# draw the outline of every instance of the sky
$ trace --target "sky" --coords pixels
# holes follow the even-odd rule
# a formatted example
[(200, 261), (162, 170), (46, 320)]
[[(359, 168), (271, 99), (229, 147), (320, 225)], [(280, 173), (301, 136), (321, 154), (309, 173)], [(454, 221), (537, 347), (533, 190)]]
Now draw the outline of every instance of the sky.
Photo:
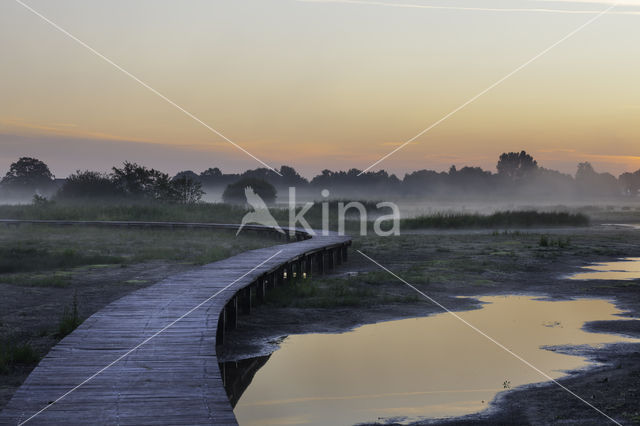
[[(259, 162), (201, 124), (206, 124), (270, 166), (291, 165), (307, 177), (326, 169), (364, 169), (607, 8), (608, 1), (488, 0), (310, 0), (238, 0), (230, 1), (111, 0), (22, 0), (34, 9), (203, 122), (193, 119), (13, 0), (0, 1), (0, 175), (20, 156), (35, 156), (47, 162), (56, 176), (63, 177), (78, 169), (107, 170), (127, 159), (172, 173), (189, 169), (198, 172), (213, 166), (229, 173), (261, 166)], [(399, 175), (418, 169), (446, 170), (452, 165), (472, 165), (494, 170), (500, 152), (527, 150), (545, 167), (573, 174), (578, 162), (589, 161), (599, 170), (615, 174), (640, 169), (640, 83), (640, 0), (622, 0), (617, 7), (378, 165)]]

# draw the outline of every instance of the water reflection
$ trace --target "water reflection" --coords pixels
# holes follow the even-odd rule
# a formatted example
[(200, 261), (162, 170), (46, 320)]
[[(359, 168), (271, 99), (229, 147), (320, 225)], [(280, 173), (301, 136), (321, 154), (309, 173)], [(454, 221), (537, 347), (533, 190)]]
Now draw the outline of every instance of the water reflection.
[[(392, 419), (402, 422), (428, 417), (460, 415), (481, 411), (502, 389), (507, 380), (512, 387), (545, 380), (540, 375), (448, 314), (440, 314), (429, 317), (408, 319), (362, 326), (345, 334), (310, 334), (289, 336), (252, 379), (234, 409), (240, 425), (302, 424), (351, 424)], [(562, 376), (563, 372), (589, 365), (585, 359), (544, 350), (541, 346), (595, 344), (635, 340), (614, 335), (589, 333), (581, 329), (585, 321), (618, 319), (616, 307), (606, 300), (583, 299), (570, 301), (544, 301), (524, 296), (481, 297), (486, 304), (482, 309), (458, 313), (465, 319), (498, 340), (554, 378)]]
[(219, 365), (226, 392), (232, 407), (235, 407), (238, 401), (246, 389), (251, 383), (255, 374), (269, 359), (271, 355), (267, 355), (245, 359), (237, 361), (225, 362)]
[(629, 280), (640, 279), (640, 258), (626, 258), (618, 261), (602, 263), (598, 263), (583, 267), (583, 269), (589, 270), (589, 272), (577, 273), (570, 276), (570, 279), (577, 280)]

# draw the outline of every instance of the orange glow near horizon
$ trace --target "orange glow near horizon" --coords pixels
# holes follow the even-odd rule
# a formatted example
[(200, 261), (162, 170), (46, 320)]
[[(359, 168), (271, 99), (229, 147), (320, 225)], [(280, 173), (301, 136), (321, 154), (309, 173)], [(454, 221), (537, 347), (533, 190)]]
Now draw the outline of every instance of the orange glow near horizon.
[[(588, 19), (588, 15), (561, 13), (533, 14), (427, 10), (347, 4), (288, 2), (268, 4), (252, 1), (231, 5), (197, 1), (184, 7), (163, 1), (122, 6), (62, 1), (54, 7), (45, 1), (33, 0), (35, 8), (264, 161), (276, 167), (287, 163), (309, 176), (325, 169), (363, 169)], [(446, 170), (451, 164), (477, 166), (493, 170), (500, 152), (526, 150), (534, 155), (542, 166), (573, 174), (578, 161), (591, 161), (598, 170), (617, 174), (640, 169), (638, 114), (640, 110), (640, 87), (636, 83), (640, 57), (633, 55), (640, 31), (636, 14), (608, 15), (376, 167), (400, 174), (418, 169)], [(109, 65), (15, 4), (0, 5), (1, 56), (7, 57), (0, 86), (0, 161), (22, 152), (36, 155), (53, 140), (94, 141), (105, 146), (116, 140), (123, 161), (129, 159), (128, 142), (140, 153), (149, 148), (149, 161), (172, 172), (216, 166), (228, 172), (261, 166), (254, 161)], [(79, 168), (109, 168), (88, 147), (82, 159), (51, 155), (51, 167), (62, 175)], [(584, 3), (544, 2), (545, 7), (584, 8)], [(629, 2), (621, 11), (639, 13), (640, 9)], [(181, 163), (162, 150), (181, 151)], [(16, 149), (15, 137), (28, 141)], [(497, 1), (485, 1), (482, 6), (493, 7)]]

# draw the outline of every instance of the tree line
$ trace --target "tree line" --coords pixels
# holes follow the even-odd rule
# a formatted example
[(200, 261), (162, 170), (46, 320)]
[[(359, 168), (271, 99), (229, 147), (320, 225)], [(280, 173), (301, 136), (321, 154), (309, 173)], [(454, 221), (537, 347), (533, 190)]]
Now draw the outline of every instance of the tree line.
[(186, 176), (180, 175), (172, 178), (166, 173), (134, 163), (125, 162), (121, 168), (113, 167), (111, 173), (102, 173), (94, 171), (78, 171), (60, 182), (55, 179), (48, 166), (40, 160), (28, 157), (23, 157), (11, 165), (9, 170), (0, 183), (0, 193), (7, 197), (17, 197), (34, 194), (39, 197), (53, 194), (54, 198), (62, 200), (87, 199), (88, 198), (146, 200), (186, 204), (190, 204), (200, 201), (204, 193), (201, 183)]
[(330, 189), (334, 195), (351, 192), (361, 194), (363, 198), (384, 195), (410, 196), (493, 195), (513, 196), (517, 195), (547, 197), (570, 195), (587, 196), (617, 196), (638, 197), (640, 190), (640, 171), (626, 172), (617, 177), (609, 173), (597, 172), (588, 161), (578, 164), (575, 176), (541, 167), (531, 155), (523, 151), (504, 153), (498, 158), (495, 172), (467, 166), (459, 169), (454, 166), (444, 173), (425, 169), (405, 174), (402, 179), (383, 170), (362, 173), (357, 169), (338, 171), (324, 170), (309, 180), (300, 175), (292, 166), (281, 166), (279, 175), (266, 168), (259, 168), (239, 173), (224, 173), (218, 168), (210, 168), (200, 173), (188, 170), (171, 177), (167, 173), (126, 161), (121, 167), (115, 167), (108, 173), (89, 171), (78, 171), (57, 184), (47, 165), (40, 160), (25, 157), (12, 164), (0, 184), (0, 193), (6, 195), (16, 192), (54, 193), (57, 199), (106, 198), (146, 199), (186, 204), (198, 202), (206, 190), (213, 188), (227, 188), (226, 194), (239, 194), (246, 185), (282, 188), (293, 186), (299, 189)]

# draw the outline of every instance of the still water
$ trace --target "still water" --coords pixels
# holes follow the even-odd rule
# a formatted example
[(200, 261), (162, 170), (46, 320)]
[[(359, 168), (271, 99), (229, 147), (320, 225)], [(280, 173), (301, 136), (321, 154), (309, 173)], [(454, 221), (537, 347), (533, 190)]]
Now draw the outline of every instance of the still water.
[[(294, 335), (287, 337), (277, 351), (259, 361), (255, 376), (244, 374), (244, 390), (234, 408), (240, 425), (304, 425), (352, 424), (393, 419), (403, 422), (429, 417), (462, 415), (481, 411), (506, 386), (513, 387), (547, 380), (539, 374), (449, 314), (443, 313), (427, 317), (400, 320), (362, 326), (344, 334), (316, 334)], [(607, 300), (581, 299), (566, 301), (546, 301), (526, 296), (494, 296), (479, 298), (484, 304), (482, 309), (460, 312), (460, 316), (554, 378), (562, 377), (565, 371), (590, 365), (586, 359), (553, 352), (542, 347), (557, 345), (591, 345), (636, 340), (613, 335), (584, 332), (581, 328), (586, 321), (619, 319), (616, 307)]]
[(640, 279), (640, 258), (626, 258), (618, 261), (602, 263), (596, 263), (582, 268), (589, 272), (578, 273), (571, 275), (570, 278), (574, 280), (594, 280), (598, 279), (605, 280), (629, 280)]

